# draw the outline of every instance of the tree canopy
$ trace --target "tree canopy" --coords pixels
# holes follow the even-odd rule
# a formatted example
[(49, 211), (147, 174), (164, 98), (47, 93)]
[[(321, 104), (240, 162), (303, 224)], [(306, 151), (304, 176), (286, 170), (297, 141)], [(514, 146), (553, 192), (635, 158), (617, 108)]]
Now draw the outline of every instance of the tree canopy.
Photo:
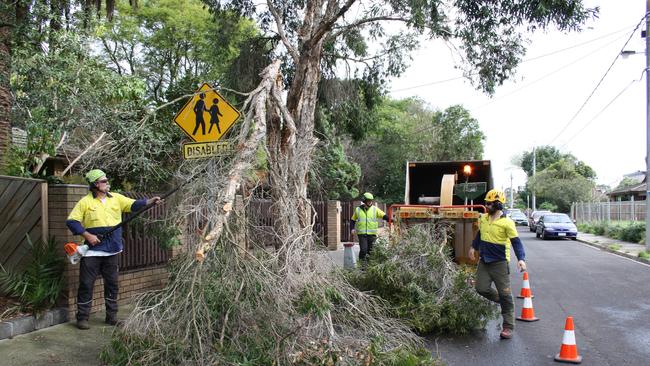
[(377, 108), (375, 128), (366, 140), (359, 143), (350, 143), (349, 148), (352, 160), (361, 166), (363, 175), (360, 185), (364, 190), (372, 191), (384, 200), (391, 202), (402, 202), (405, 182), (405, 161), (432, 161), (482, 159), (483, 143), (485, 137), (478, 123), (464, 107), (457, 105), (441, 110), (434, 110), (421, 100), (411, 98), (401, 100), (386, 99)]
[(37, 2), (22, 15), (19, 30), (13, 40), (11, 86), (15, 97), (11, 125), (27, 130), (27, 146), (13, 148), (5, 173), (17, 175), (49, 175), (53, 173), (40, 170), (44, 158), (55, 155), (55, 145), (63, 145), (71, 160), (91, 146), (74, 168), (81, 169), (91, 165), (100, 166), (112, 174), (114, 186), (119, 187), (123, 184), (141, 189), (156, 189), (165, 184), (181, 162), (179, 146), (184, 134), (170, 122), (185, 101), (178, 97), (194, 92), (198, 84), (207, 81), (215, 85), (227, 83), (226, 75), (239, 55), (239, 49), (259, 33), (254, 23), (230, 13), (216, 19), (199, 0), (144, 0), (136, 7), (120, 1), (110, 11), (112, 21), (94, 17), (84, 9), (49, 7)]
[[(535, 148), (536, 160), (536, 172), (538, 173), (550, 166), (562, 160), (572, 163), (576, 172), (582, 176), (589, 179), (595, 179), (597, 175), (595, 171), (588, 165), (571, 154), (561, 152), (554, 146), (545, 145)], [(526, 173), (530, 178), (533, 174), (533, 151), (525, 151), (516, 161)]]
[(583, 176), (576, 168), (575, 164), (569, 160), (563, 159), (554, 163), (534, 176), (529, 178), (528, 185), (533, 190), (539, 198), (540, 202), (544, 201), (555, 205), (560, 212), (569, 212), (572, 203), (584, 201), (588, 201), (591, 197), (595, 184), (593, 180)]

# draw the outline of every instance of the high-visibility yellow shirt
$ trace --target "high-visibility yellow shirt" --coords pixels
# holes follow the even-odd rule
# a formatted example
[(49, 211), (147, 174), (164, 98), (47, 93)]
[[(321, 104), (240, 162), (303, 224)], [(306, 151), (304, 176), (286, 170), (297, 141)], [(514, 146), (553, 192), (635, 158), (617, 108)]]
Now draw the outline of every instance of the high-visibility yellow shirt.
[(510, 261), (510, 252), (511, 242), (515, 242), (514, 248), (518, 258), (523, 260), (525, 255), (521, 242), (518, 238), (518, 234), (514, 222), (509, 218), (504, 216), (491, 221), (489, 214), (482, 214), (479, 220), (479, 231), (477, 239), (473, 244), (475, 248), (480, 250), (481, 259), (487, 263), (500, 260)]
[(361, 206), (357, 206), (351, 219), (355, 221), (355, 227), (357, 234), (366, 235), (377, 235), (378, 227), (378, 221), (383, 218), (386, 214), (380, 209), (373, 205), (369, 208), (367, 210), (360, 207)]
[[(110, 193), (103, 201), (89, 193), (80, 200), (75, 206), (68, 217), (66, 223), (74, 235), (79, 235), (86, 231), (95, 235), (103, 235), (117, 225), (121, 223), (122, 219), (122, 213), (128, 213), (133, 209), (137, 210), (146, 204), (146, 200), (142, 199), (137, 201), (117, 193)], [(99, 244), (92, 247), (93, 250), (111, 253), (117, 253), (123, 250), (122, 237), (122, 229), (118, 228), (109, 237), (103, 238)]]
[(104, 202), (89, 193), (80, 200), (75, 206), (69, 215), (68, 220), (74, 220), (79, 222), (87, 229), (101, 227), (112, 227), (119, 224), (122, 220), (122, 212), (127, 213), (131, 211), (131, 207), (135, 200), (124, 196), (118, 193), (112, 193), (106, 197)]

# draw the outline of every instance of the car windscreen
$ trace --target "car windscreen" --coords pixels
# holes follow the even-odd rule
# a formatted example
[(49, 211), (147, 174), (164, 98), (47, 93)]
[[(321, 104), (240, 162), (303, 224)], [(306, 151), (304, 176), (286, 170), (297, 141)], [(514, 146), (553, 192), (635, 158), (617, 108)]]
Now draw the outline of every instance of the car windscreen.
[(539, 218), (543, 215), (549, 213), (547, 212), (534, 212), (532, 216), (534, 220), (540, 219)]
[(511, 216), (512, 218), (523, 219), (521, 218), (526, 219), (526, 216), (524, 214), (520, 213), (513, 213)]
[(564, 215), (544, 215), (543, 219), (545, 223), (572, 223), (571, 219), (568, 216)]

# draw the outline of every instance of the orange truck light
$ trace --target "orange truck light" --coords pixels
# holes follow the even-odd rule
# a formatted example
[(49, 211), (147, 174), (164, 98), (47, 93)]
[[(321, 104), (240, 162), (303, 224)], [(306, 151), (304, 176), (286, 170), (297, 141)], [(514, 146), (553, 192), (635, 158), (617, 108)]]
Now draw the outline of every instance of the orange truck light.
[(468, 176), (472, 174), (472, 169), (470, 165), (468, 164), (466, 165), (465, 165), (463, 169), (463, 173), (464, 175)]

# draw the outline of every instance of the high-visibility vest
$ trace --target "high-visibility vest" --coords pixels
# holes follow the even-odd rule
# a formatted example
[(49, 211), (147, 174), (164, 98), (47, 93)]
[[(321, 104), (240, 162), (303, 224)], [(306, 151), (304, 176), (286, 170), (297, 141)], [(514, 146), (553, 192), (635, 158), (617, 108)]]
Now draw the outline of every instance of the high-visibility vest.
[(375, 206), (371, 206), (368, 210), (364, 210), (359, 207), (356, 208), (355, 214), (356, 218), (355, 223), (355, 227), (357, 234), (373, 235), (377, 235), (378, 225), (377, 209)]

